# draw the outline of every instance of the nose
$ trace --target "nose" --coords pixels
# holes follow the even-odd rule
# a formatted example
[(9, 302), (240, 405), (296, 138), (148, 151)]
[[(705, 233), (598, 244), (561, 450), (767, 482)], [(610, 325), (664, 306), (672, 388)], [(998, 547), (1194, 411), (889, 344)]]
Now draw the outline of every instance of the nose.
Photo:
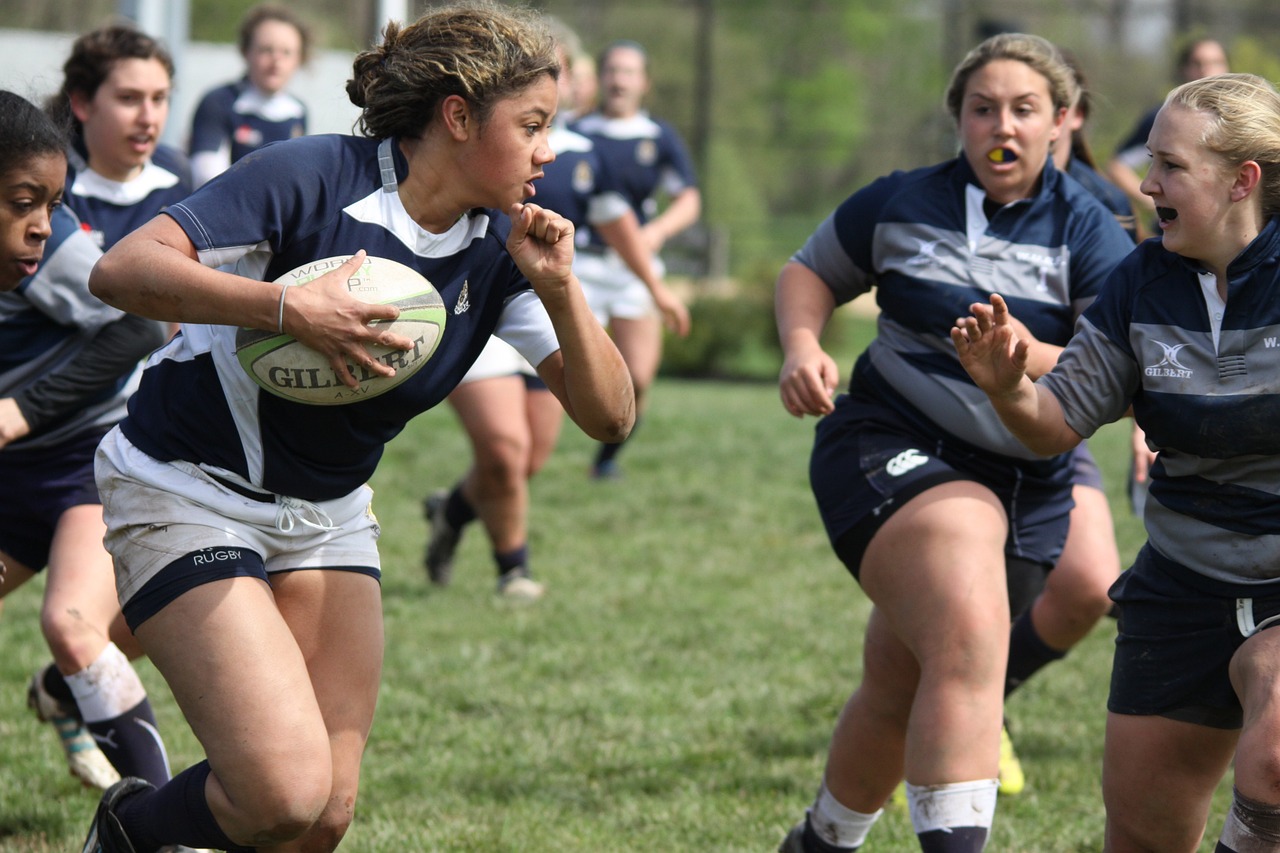
[(1140, 182), (1139, 190), (1143, 195), (1152, 196), (1156, 193), (1157, 183), (1154, 177), (1155, 168), (1149, 168), (1146, 174)]
[(1014, 134), (1014, 115), (1012, 109), (1002, 107), (999, 111), (996, 131), (999, 136), (1006, 137), (1012, 137)]
[(52, 234), (51, 217), (49, 211), (46, 207), (40, 206), (33, 214), (28, 227), (28, 239), (32, 242), (42, 243), (47, 241)]
[(535, 162), (539, 165), (545, 165), (554, 162), (556, 158), (556, 154), (549, 145), (544, 143), (537, 148), (535, 152)]

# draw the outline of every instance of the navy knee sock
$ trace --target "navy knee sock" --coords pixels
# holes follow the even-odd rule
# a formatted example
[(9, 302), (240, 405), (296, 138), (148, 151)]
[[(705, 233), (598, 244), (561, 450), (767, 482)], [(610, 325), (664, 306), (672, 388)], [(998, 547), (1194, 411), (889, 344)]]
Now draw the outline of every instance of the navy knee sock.
[(115, 718), (85, 723), (100, 749), (121, 775), (141, 778), (158, 787), (170, 779), (168, 759), (149, 700), (144, 698), (138, 705)]
[(981, 853), (988, 837), (988, 830), (983, 827), (952, 827), (945, 829), (937, 829), (917, 834), (922, 853)]
[(465, 525), (474, 520), (477, 516), (474, 508), (469, 502), (462, 491), (462, 485), (460, 481), (450, 492), (444, 508), (445, 521), (455, 530), (460, 531)]
[(1031, 612), (1028, 608), (1014, 623), (1011, 634), (1004, 695), (1007, 697), (1038, 670), (1051, 663), (1064, 657), (1066, 652), (1057, 650), (1047, 645), (1035, 630), (1031, 617)]
[(234, 853), (252, 853), (254, 848), (237, 845), (228, 838), (212, 815), (205, 793), (205, 783), (212, 770), (206, 760), (189, 768), (158, 789), (143, 791), (126, 798), (117, 806), (115, 814), (137, 850), (154, 850), (168, 844), (181, 844), (189, 847), (218, 849)]
[(527, 567), (528, 561), (528, 548), (527, 544), (510, 551), (500, 553), (494, 550), (493, 555), (499, 577), (519, 567)]

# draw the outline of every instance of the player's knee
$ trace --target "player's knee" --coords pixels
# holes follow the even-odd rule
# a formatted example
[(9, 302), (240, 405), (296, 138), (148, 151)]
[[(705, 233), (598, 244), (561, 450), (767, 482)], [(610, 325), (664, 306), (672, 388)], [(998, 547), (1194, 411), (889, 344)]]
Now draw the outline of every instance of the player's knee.
[(260, 847), (286, 843), (309, 833), (323, 815), (330, 797), (330, 780), (327, 773), (322, 779), (306, 777), (298, 774), (283, 784), (271, 782), (259, 789), (242, 810), (241, 823), (253, 846)]
[(55, 660), (64, 671), (78, 672), (91, 664), (101, 650), (103, 630), (90, 625), (71, 608), (59, 607), (42, 611), (40, 621), (42, 633)]

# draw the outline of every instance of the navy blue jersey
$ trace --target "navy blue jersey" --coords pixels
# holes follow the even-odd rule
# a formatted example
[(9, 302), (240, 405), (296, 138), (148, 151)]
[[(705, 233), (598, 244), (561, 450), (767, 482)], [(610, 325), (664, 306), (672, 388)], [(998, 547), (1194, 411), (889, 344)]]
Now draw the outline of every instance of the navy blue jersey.
[(1150, 472), (1150, 490), (1144, 518), (1151, 546), (1166, 557), (1216, 581), (1256, 584), (1280, 578), (1280, 364), (1280, 221), (1273, 219), (1228, 268), (1228, 297), (1224, 303), (1218, 295), (1214, 276), (1164, 248), (1159, 239), (1146, 240), (1117, 268), (1054, 369), (1039, 381), (1059, 398), (1068, 426), (1086, 438), (1103, 424), (1120, 418), (1130, 406), (1158, 457)]
[(591, 225), (612, 222), (624, 215), (628, 207), (609, 171), (601, 159), (591, 139), (567, 129), (558, 127), (553, 129), (549, 137), (549, 144), (557, 158), (544, 167), (544, 177), (535, 184), (537, 194), (531, 201), (563, 216), (575, 224), (575, 244), (580, 248), (591, 242)]
[(285, 92), (267, 94), (256, 88), (246, 78), (213, 89), (202, 98), (194, 114), (188, 148), (197, 185), (202, 184), (251, 152), (269, 143), (305, 135), (307, 128), (307, 113), (305, 105), (297, 98)]
[(1117, 221), (1130, 237), (1136, 241), (1137, 236), (1135, 215), (1128, 197), (1117, 187), (1082, 160), (1072, 156), (1066, 170), (1069, 175), (1083, 186), (1114, 215)]
[(151, 357), (122, 429), (131, 443), (162, 462), (178, 459), (225, 469), (268, 491), (313, 501), (338, 498), (361, 486), (372, 475), (384, 446), (414, 416), (438, 404), (454, 388), (495, 331), (535, 366), (558, 348), (547, 313), (504, 247), (511, 222), (495, 211), (473, 210), (442, 235), (423, 230), (406, 212), (396, 189), (410, 167), (394, 141), (328, 135), (306, 137), (262, 148), (167, 211), (188, 234), (205, 266), (235, 265), (237, 274), (268, 281), (314, 260), (366, 250), (369, 255), (392, 259), (419, 271), (440, 293), (450, 314), (433, 359), (405, 383), (374, 398), (339, 406), (309, 406), (271, 395), (255, 385), (234, 356), (236, 327), (185, 324), (177, 337)]
[[(125, 317), (124, 313), (101, 302), (88, 291), (88, 273), (101, 254), (66, 207), (56, 209), (52, 218), (52, 232), (36, 273), (24, 279), (14, 291), (0, 294), (0, 398), (13, 397), (24, 409), (24, 395), (44, 379), (63, 370), (83, 352), (100, 329)], [(72, 411), (62, 413), (55, 421), (6, 447), (5, 451), (59, 446), (70, 439), (90, 431), (100, 433), (124, 415), (126, 397), (136, 383), (136, 370), (124, 369), (123, 374), (80, 399)], [(133, 360), (140, 358), (146, 353), (134, 353)]]
[(984, 208), (985, 194), (967, 161), (962, 157), (941, 164), (883, 177), (851, 196), (822, 224), (793, 259), (813, 270), (828, 286), (840, 305), (875, 287), (880, 312), (877, 336), (856, 364), (851, 382), (872, 384), (886, 404), (927, 431), (942, 431), (986, 451), (1023, 460), (1039, 459), (1010, 434), (961, 365), (948, 334), (957, 317), (968, 315), (971, 303), (988, 301), (991, 293), (1002, 294), (1013, 313), (1040, 341), (1061, 346), (1070, 338), (1076, 318), (1094, 298), (1108, 273), (1134, 246), (1110, 213), (1081, 186), (1047, 163), (1036, 195), (1001, 207), (989, 220)]
[(662, 192), (672, 195), (697, 184), (692, 162), (681, 140), (671, 125), (642, 113), (629, 118), (610, 118), (600, 113), (592, 113), (575, 122), (571, 129), (591, 138), (621, 191), (642, 225), (657, 215), (657, 195)]
[(109, 180), (90, 169), (82, 152), (74, 148), (68, 152), (69, 171), (63, 200), (75, 213), (98, 247), (104, 251), (172, 204), (188, 196), (192, 189), (190, 169), (185, 155), (177, 150), (163, 145), (158, 147), (139, 175), (127, 182)]

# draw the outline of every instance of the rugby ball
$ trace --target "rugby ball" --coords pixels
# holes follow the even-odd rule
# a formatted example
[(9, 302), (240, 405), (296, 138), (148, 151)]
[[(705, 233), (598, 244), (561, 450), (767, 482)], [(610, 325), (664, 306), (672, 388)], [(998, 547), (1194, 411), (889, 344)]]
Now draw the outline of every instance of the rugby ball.
[[(346, 284), (352, 296), (367, 303), (396, 305), (401, 311), (395, 320), (377, 320), (371, 324), (407, 338), (415, 344), (407, 352), (367, 343), (364, 347), (375, 359), (396, 369), (395, 376), (385, 377), (370, 373), (366, 368), (348, 363), (348, 368), (360, 383), (355, 389), (343, 383), (325, 357), (290, 335), (242, 327), (236, 335), (236, 355), (242, 367), (260, 387), (279, 397), (310, 405), (345, 405), (376, 397), (400, 385), (424, 366), (434, 354), (445, 328), (447, 313), (442, 298), (430, 282), (410, 267), (389, 259), (369, 256)], [(347, 262), (351, 255), (329, 257), (296, 267), (275, 281), (292, 287), (314, 280)]]

